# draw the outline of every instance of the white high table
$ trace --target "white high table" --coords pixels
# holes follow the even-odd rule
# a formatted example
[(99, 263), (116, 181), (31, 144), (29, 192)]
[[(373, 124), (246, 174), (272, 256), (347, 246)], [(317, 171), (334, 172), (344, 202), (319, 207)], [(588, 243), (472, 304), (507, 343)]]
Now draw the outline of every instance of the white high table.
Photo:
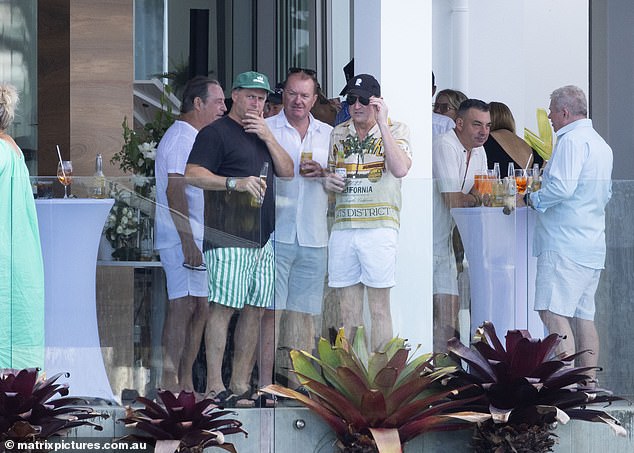
[(93, 397), (115, 400), (106, 373), (100, 346), (96, 309), (95, 284), (97, 252), (105, 220), (113, 204), (114, 199), (36, 199), (36, 204), (44, 267), (45, 293), (45, 371), (48, 377), (60, 372), (69, 372), (71, 377), (60, 381), (69, 383), (70, 396)]
[(478, 207), (476, 208), (452, 208), (451, 212), (460, 233), (469, 265), (469, 271), (471, 294), (471, 335), (484, 320), (493, 322), (499, 337), (503, 339), (508, 329), (527, 329), (533, 337), (540, 338), (544, 336), (544, 327), (538, 314), (533, 308), (535, 288), (536, 258), (531, 255), (536, 212), (525, 207), (518, 208), (509, 215), (503, 214), (503, 208)]

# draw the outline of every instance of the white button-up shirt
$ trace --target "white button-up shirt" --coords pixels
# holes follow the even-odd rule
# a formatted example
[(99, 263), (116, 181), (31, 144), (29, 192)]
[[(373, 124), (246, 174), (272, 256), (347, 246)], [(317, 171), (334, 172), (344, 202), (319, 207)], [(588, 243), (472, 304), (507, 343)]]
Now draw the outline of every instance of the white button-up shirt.
[(541, 190), (530, 195), (533, 206), (539, 212), (534, 235), (533, 254), (538, 257), (544, 250), (554, 251), (581, 265), (600, 270), (604, 267), (606, 249), (605, 238), (605, 207), (611, 196), (611, 176), (613, 161), (612, 149), (593, 128), (591, 119), (581, 119), (569, 124), (557, 131), (557, 143), (550, 160), (545, 168)]
[(282, 243), (293, 244), (296, 238), (299, 246), (314, 247), (327, 247), (328, 239), (327, 220), (328, 196), (322, 185), (320, 178), (307, 178), (299, 175), (299, 165), (302, 151), (312, 151), (312, 159), (320, 164), (323, 168), (327, 167), (330, 134), (332, 130), (332, 126), (315, 119), (311, 114), (309, 128), (303, 140), (297, 130), (290, 125), (283, 110), (278, 114), (267, 119), (268, 125), (279, 144), (286, 150), (293, 160), (294, 164), (294, 178), (290, 179), (276, 178), (276, 220), (274, 236), (274, 240)]

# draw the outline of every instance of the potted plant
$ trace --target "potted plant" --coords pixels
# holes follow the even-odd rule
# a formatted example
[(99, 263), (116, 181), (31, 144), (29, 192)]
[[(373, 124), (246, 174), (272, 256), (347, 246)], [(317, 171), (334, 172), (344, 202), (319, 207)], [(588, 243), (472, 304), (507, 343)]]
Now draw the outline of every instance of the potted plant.
[(458, 379), (477, 385), (483, 397), (482, 401), (472, 404), (471, 409), (491, 413), (491, 419), (477, 424), (472, 441), (476, 452), (549, 452), (555, 443), (553, 430), (557, 422), (564, 423), (571, 419), (606, 423), (619, 435), (626, 435), (626, 431), (617, 420), (604, 411), (585, 407), (590, 404), (607, 403), (621, 399), (602, 389), (585, 387), (584, 383), (590, 378), (586, 373), (595, 367), (573, 367), (574, 358), (589, 351), (582, 351), (573, 355), (555, 354), (555, 350), (564, 337), (554, 333), (543, 339), (533, 339), (526, 330), (509, 330), (506, 336), (506, 350), (497, 336), (493, 324), (488, 322), (480, 328), (481, 340), (473, 344), (472, 348), (465, 347), (456, 337), (448, 341), (448, 351), (454, 354), (469, 365), (469, 371), (458, 372)]
[(433, 363), (434, 355), (428, 354), (410, 358), (410, 349), (402, 338), (392, 338), (383, 350), (369, 354), (366, 345), (363, 327), (359, 327), (351, 345), (345, 336), (344, 330), (340, 329), (333, 345), (323, 338), (318, 343), (318, 358), (304, 351), (294, 350), (290, 352), (293, 369), (303, 387), (307, 389), (310, 398), (301, 393), (279, 385), (269, 385), (261, 390), (272, 394), (297, 400), (320, 416), (335, 432), (339, 449), (344, 452), (364, 452), (397, 453), (402, 451), (402, 444), (424, 432), (470, 428), (473, 418), (481, 420), (489, 415), (457, 411), (467, 400), (452, 401), (449, 397), (458, 395), (462, 389), (448, 388), (444, 381), (455, 371), (455, 367), (436, 368)]
[[(48, 379), (38, 378), (38, 368), (33, 368), (19, 370), (11, 369), (0, 369), (0, 452), (18, 451), (18, 443), (31, 443), (42, 442), (53, 437), (65, 434), (69, 429), (86, 425), (91, 426), (100, 431), (104, 428), (89, 420), (99, 417), (107, 419), (108, 415), (95, 412), (91, 408), (77, 405), (86, 403), (83, 399), (72, 397), (66, 397), (69, 392), (67, 384), (61, 384), (55, 383), (64, 373), (57, 374)], [(53, 399), (57, 395), (62, 398)], [(35, 450), (46, 451), (39, 448)]]
[(202, 453), (205, 448), (214, 446), (230, 452), (237, 453), (232, 443), (225, 442), (225, 435), (240, 433), (248, 434), (241, 428), (242, 424), (239, 420), (223, 417), (234, 412), (220, 409), (209, 398), (197, 402), (193, 392), (182, 391), (176, 395), (167, 390), (158, 390), (158, 396), (161, 401), (162, 405), (143, 397), (137, 397), (136, 401), (141, 403), (145, 406), (140, 409), (132, 409), (128, 406), (126, 417), (122, 420), (128, 428), (135, 428), (148, 434), (149, 436), (135, 434), (122, 438), (145, 441), (155, 446), (155, 453), (171, 453), (175, 452)]

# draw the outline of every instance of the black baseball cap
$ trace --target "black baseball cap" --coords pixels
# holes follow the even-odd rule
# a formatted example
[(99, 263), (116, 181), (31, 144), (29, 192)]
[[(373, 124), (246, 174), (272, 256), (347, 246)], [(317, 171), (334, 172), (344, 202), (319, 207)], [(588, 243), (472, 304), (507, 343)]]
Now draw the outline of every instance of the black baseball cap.
[(281, 81), (275, 85), (273, 92), (268, 95), (267, 100), (268, 101), (273, 104), (282, 104), (282, 93), (284, 85)]
[(366, 74), (360, 74), (353, 77), (348, 81), (344, 90), (340, 93), (341, 95), (352, 94), (368, 98), (374, 96), (379, 97), (381, 96), (380, 85), (376, 79), (372, 75)]

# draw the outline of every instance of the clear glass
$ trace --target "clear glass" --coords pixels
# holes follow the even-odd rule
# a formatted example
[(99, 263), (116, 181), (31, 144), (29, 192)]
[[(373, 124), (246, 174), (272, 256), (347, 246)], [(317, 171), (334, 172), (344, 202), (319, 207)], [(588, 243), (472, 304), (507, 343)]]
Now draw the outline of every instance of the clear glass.
[(72, 183), (73, 169), (72, 165), (72, 161), (60, 161), (58, 164), (57, 173), (57, 177), (59, 181), (64, 187), (64, 198), (68, 198), (68, 187)]

